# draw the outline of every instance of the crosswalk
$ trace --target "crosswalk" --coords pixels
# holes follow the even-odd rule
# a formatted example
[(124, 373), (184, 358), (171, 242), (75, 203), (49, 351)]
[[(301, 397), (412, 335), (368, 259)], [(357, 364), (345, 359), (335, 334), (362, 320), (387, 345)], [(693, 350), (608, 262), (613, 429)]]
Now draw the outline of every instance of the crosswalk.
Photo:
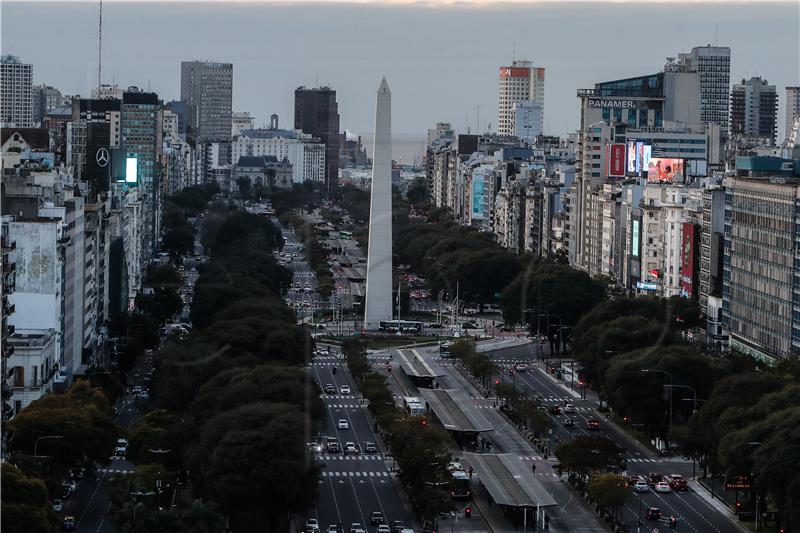
[(311, 364), (314, 366), (339, 366), (341, 363), (341, 361), (318, 361), (314, 360)]
[(542, 460), (542, 458), (543, 457), (534, 455), (535, 456), (518, 456), (519, 459), (525, 461), (535, 461)]
[(324, 461), (347, 460), (383, 460), (382, 456), (378, 454), (374, 455), (360, 455), (338, 454), (333, 454), (329, 455), (325, 454), (326, 455), (317, 455), (315, 459)]
[(345, 400), (353, 400), (355, 396), (351, 395), (331, 394), (323, 394), (323, 399), (328, 400), (334, 399)]
[(336, 355), (317, 355), (316, 357), (315, 355), (313, 362), (315, 363), (325, 361), (340, 361), (343, 359), (342, 358)]
[(99, 469), (96, 471), (100, 473), (117, 474), (130, 474), (134, 473), (134, 470), (130, 469), (116, 469), (105, 468), (101, 469)]
[(338, 471), (325, 471), (323, 470), (321, 474), (323, 478), (324, 477), (390, 477), (390, 474), (386, 471), (346, 471), (342, 472)]
[(328, 404), (327, 406), (331, 408), (356, 408), (363, 407), (363, 405), (357, 404)]
[(632, 462), (637, 463), (635, 462), (644, 463), (644, 462), (651, 463), (656, 463), (665, 462), (661, 459), (639, 458), (635, 458), (631, 457), (626, 459), (627, 462)]

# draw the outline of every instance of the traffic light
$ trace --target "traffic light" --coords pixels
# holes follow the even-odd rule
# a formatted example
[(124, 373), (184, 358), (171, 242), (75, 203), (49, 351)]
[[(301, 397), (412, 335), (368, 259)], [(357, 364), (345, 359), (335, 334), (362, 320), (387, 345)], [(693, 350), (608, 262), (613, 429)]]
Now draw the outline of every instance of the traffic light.
[(624, 416), (623, 419), (623, 421), (626, 425), (629, 421), (629, 417), (628, 416)]
[(392, 372), (392, 368), (391, 364), (387, 364), (387, 370), (390, 374)]
[(741, 506), (742, 504), (740, 500), (736, 500), (735, 504), (735, 508), (737, 515), (741, 509)]
[(672, 529), (676, 529), (677, 523), (677, 518), (673, 516), (672, 518), (671, 516), (669, 523), (669, 527)]
[(471, 506), (470, 508), (469, 506), (465, 508), (464, 514), (466, 518), (472, 517), (471, 516)]
[(495, 380), (495, 385), (499, 385), (500, 384), (500, 380), (501, 379), (497, 378)]

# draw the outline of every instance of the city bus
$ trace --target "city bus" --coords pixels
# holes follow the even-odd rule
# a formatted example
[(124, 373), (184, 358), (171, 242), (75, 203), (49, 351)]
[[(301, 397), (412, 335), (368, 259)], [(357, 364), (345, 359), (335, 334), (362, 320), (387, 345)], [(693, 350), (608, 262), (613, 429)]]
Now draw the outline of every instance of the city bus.
[(379, 326), (380, 330), (392, 332), (411, 333), (417, 333), (422, 331), (422, 322), (417, 321), (397, 320), (390, 320), (388, 321), (380, 321)]
[(448, 358), (451, 356), (450, 352), (451, 344), (450, 342), (445, 342), (440, 345), (439, 350), (440, 356), (443, 358)]
[(455, 470), (451, 472), (452, 476), (450, 488), (450, 494), (453, 499), (465, 499), (471, 496), (469, 480), (469, 474), (463, 470)]

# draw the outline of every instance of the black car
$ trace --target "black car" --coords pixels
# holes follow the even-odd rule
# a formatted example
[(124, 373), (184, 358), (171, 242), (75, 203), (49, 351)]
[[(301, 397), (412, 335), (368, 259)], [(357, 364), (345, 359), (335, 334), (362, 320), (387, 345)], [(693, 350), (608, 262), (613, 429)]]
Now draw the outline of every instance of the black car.
[(661, 517), (661, 513), (660, 509), (655, 507), (652, 507), (647, 510), (646, 517), (647, 520), (659, 520)]
[(337, 390), (335, 386), (331, 384), (327, 384), (324, 389), (325, 394), (336, 394)]
[(565, 428), (571, 428), (575, 427), (575, 423), (574, 420), (570, 418), (566, 418), (563, 424)]
[(372, 442), (365, 442), (364, 447), (364, 452), (367, 453), (377, 453), (377, 446)]
[(550, 407), (550, 413), (553, 414), (557, 415), (561, 413), (561, 409), (559, 405), (554, 405)]
[(401, 533), (404, 528), (405, 530), (405, 526), (403, 521), (399, 521), (395, 520), (397, 521), (392, 521), (390, 525), (390, 529), (392, 533)]
[(378, 511), (374, 511), (371, 515), (371, 524), (373, 525), (377, 525), (384, 524), (385, 522), (385, 518), (382, 512)]

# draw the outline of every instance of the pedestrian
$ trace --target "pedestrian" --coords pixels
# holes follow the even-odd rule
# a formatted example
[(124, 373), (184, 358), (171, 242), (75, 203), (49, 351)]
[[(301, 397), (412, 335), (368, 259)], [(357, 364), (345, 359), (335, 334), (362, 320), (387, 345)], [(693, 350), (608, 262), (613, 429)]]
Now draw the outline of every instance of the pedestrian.
[(536, 469), (537, 468), (535, 463), (533, 463), (531, 467), (533, 475), (534, 473), (535, 475)]

